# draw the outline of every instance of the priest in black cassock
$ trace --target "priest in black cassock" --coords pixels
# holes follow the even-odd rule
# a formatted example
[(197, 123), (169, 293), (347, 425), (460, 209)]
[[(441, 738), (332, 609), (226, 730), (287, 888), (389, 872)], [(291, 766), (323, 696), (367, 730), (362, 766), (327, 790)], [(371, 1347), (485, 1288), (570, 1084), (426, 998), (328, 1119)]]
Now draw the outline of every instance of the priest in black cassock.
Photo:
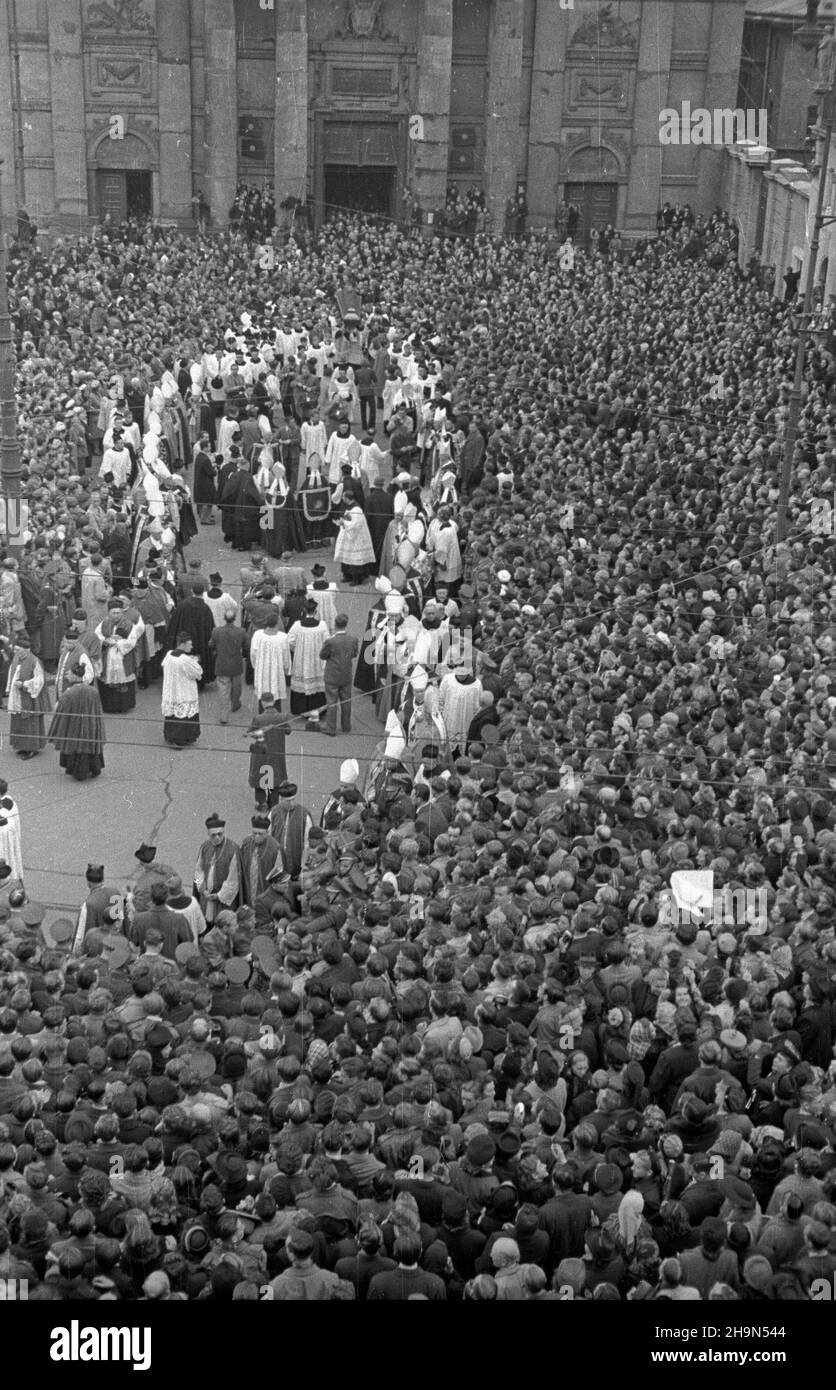
[(192, 649), (202, 668), (203, 676), (197, 685), (200, 691), (215, 682), (214, 652), (210, 644), (214, 629), (214, 622), (211, 610), (204, 600), (205, 584), (196, 581), (191, 595), (178, 603), (170, 617), (168, 628), (168, 643), (170, 648), (175, 647), (181, 634), (188, 634), (192, 640)]
[(246, 459), (240, 459), (234, 473), (229, 474), (220, 497), (224, 522), (224, 535), (237, 550), (250, 550), (254, 544), (262, 544), (261, 518), (263, 499), (250, 472)]
[(365, 513), (375, 555), (377, 566), (380, 566), (384, 540), (388, 527), (394, 516), (394, 495), (385, 489), (377, 480), (369, 491), (366, 501)]
[(241, 844), (241, 892), (244, 904), (251, 907), (267, 891), (269, 878), (276, 868), (284, 867), (279, 843), (269, 834), (270, 820), (268, 815), (257, 812), (251, 819), (251, 833)]
[(101, 699), (95, 686), (86, 683), (86, 667), (80, 661), (65, 673), (66, 686), (56, 705), (48, 735), (49, 741), (53, 743), (59, 753), (61, 767), (78, 782), (99, 776), (104, 767), (103, 750), (105, 739), (105, 731)]

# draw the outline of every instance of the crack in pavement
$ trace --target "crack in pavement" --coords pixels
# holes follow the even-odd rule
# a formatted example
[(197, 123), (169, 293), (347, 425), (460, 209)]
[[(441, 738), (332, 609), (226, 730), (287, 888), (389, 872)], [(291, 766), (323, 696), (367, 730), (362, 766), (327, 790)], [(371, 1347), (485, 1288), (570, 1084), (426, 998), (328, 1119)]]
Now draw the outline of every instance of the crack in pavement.
[(173, 776), (175, 761), (172, 753), (167, 776), (163, 778), (162, 783), (165, 795), (165, 800), (160, 817), (154, 825), (149, 833), (148, 843), (157, 846), (159, 833), (166, 819), (174, 799), (171, 787), (171, 780)]

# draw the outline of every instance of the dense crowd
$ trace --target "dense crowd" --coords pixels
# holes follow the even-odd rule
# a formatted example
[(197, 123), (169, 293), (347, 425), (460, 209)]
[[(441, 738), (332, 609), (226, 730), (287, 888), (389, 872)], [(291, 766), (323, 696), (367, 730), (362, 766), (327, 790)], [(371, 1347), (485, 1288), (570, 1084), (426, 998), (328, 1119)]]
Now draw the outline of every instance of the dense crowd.
[[(29, 1279), (29, 1299), (807, 1299), (836, 1272), (836, 853), (833, 539), (812, 527), (818, 499), (832, 493), (836, 442), (832, 361), (811, 349), (786, 544), (772, 537), (795, 342), (785, 307), (710, 245), (728, 240), (724, 218), (712, 217), (697, 248), (689, 218), (622, 255), (578, 254), (565, 269), (535, 240), (407, 239), (399, 228), (344, 217), (288, 245), (269, 270), (235, 233), (205, 239), (149, 225), (11, 258), (29, 533), (24, 561), (4, 561), (7, 633), (44, 641), (33, 599), (51, 582), (75, 604), (81, 557), (109, 555), (123, 589), (147, 575), (171, 596), (188, 539), (186, 470), (209, 435), (222, 462), (252, 481), (255, 455), (297, 442), (293, 468), (267, 474), (298, 497), (306, 486), (367, 528), (375, 553), (346, 577), (378, 573), (371, 655), (353, 677), (375, 702), (385, 733), (365, 777), (349, 758), (317, 825), (285, 781), (240, 846), (213, 815), (196, 866), (166, 864), (166, 846), (141, 846), (132, 894), (115, 898), (94, 868), (78, 923), (45, 924), (17, 881), (0, 891), (0, 1276)], [(140, 433), (121, 478), (99, 467), (116, 411)], [(354, 423), (392, 511), (370, 509)], [(333, 305), (348, 287), (361, 297), (360, 326), (341, 330)], [(359, 416), (362, 394), (386, 415), (385, 433)], [(714, 890), (696, 906), (683, 895), (700, 873)], [(244, 588), (263, 605), (267, 574), (246, 573)], [(327, 381), (350, 379), (329, 421)], [(249, 422), (259, 434), (243, 452), (233, 437)], [(300, 436), (312, 423), (324, 429), (306, 453)], [(295, 387), (311, 356), (311, 397)], [(286, 550), (317, 541), (303, 526)]]
[(249, 239), (262, 239), (268, 238), (275, 224), (275, 202), (272, 185), (260, 188), (240, 182), (237, 189), (235, 198), (229, 210), (229, 221), (232, 228), (240, 231)]

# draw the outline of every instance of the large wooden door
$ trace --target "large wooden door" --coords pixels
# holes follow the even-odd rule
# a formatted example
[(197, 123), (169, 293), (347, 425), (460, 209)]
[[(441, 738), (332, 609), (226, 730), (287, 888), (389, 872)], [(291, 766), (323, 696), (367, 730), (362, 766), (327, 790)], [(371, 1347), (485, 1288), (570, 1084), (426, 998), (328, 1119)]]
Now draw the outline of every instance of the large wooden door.
[(617, 183), (601, 183), (586, 182), (565, 184), (564, 199), (567, 205), (573, 203), (580, 208), (580, 216), (575, 241), (586, 243), (591, 229), (595, 228), (600, 231), (611, 225), (615, 228), (617, 215), (618, 187)]
[(401, 118), (373, 120), (328, 113), (327, 117), (317, 117), (314, 189), (315, 215), (319, 226), (328, 200), (341, 205), (360, 206), (379, 216), (397, 218), (402, 188), (401, 171), (405, 164), (405, 121)]
[(112, 221), (117, 224), (125, 221), (127, 214), (127, 193), (125, 172), (121, 170), (98, 170), (97, 175), (98, 207), (99, 215), (102, 219), (109, 214)]

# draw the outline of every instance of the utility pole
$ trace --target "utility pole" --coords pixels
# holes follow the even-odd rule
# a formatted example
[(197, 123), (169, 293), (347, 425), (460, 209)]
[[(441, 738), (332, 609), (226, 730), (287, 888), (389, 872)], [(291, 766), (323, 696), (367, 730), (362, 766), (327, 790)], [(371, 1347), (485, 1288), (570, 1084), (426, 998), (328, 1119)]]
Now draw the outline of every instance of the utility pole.
[(818, 84), (815, 89), (820, 98), (819, 123), (824, 125), (823, 143), (819, 165), (819, 180), (813, 229), (806, 271), (804, 298), (798, 333), (794, 378), (789, 400), (776, 519), (776, 543), (786, 540), (788, 507), (801, 407), (808, 339), (815, 287), (815, 279), (822, 226), (836, 219), (824, 217), (824, 209), (834, 122), (834, 107), (836, 80), (836, 36), (813, 27), (817, 17), (819, 0), (808, 0), (807, 21), (797, 35), (802, 38), (818, 38), (822, 61), (818, 65)]
[(2, 186), (0, 182), (0, 479), (5, 507), (5, 526), (2, 538), (12, 554), (22, 549), (22, 534), (23, 530), (20, 495), (21, 469), (20, 453), (17, 435), (17, 419), (15, 389), (15, 358), (8, 296), (6, 239), (3, 231)]

